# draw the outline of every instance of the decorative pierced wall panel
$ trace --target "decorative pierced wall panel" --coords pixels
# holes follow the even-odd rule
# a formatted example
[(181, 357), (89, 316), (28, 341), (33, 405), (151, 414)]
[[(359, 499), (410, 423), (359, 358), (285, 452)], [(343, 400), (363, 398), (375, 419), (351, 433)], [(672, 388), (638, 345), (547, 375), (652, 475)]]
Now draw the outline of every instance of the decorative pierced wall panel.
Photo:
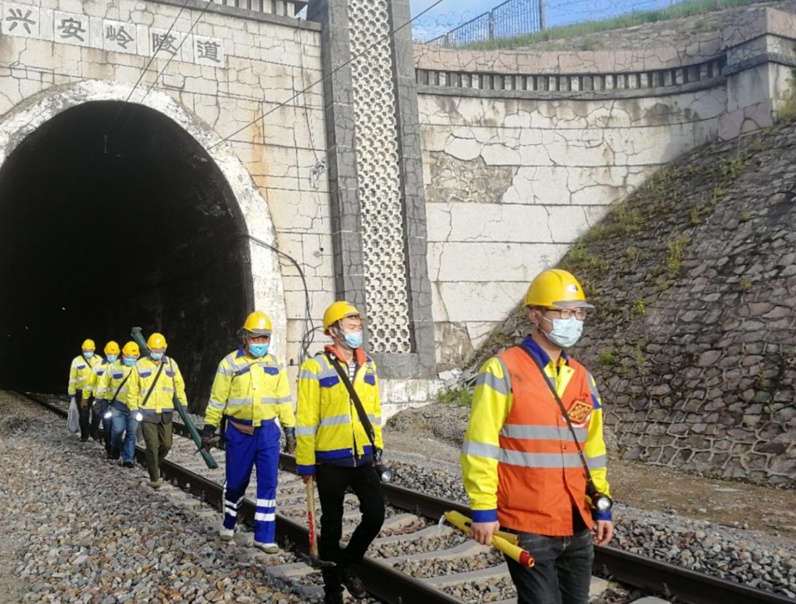
[[(404, 249), (404, 235), (401, 185), (399, 171), (398, 137), (391, 51), (388, 38), (352, 64), (353, 95), (358, 183), (358, 193), (361, 209), (363, 253), (369, 340), (370, 349), (375, 352), (411, 353), (406, 259)], [(389, 33), (390, 29), (386, 0), (348, 0), (349, 30), (352, 56), (358, 54)]]

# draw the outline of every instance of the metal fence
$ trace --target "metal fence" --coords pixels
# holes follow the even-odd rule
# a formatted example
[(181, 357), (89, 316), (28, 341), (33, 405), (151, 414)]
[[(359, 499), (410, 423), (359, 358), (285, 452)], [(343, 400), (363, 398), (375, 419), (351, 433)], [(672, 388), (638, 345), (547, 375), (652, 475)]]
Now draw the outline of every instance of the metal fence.
[(494, 8), (463, 24), (443, 35), (428, 41), (427, 44), (438, 46), (460, 46), (473, 43), (518, 36), (545, 30), (544, 0), (508, 0)]

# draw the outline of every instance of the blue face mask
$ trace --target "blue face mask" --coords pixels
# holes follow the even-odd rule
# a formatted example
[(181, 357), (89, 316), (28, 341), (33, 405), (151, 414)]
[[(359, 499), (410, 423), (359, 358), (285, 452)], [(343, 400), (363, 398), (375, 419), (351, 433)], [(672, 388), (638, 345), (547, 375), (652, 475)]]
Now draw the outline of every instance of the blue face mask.
[(163, 358), (164, 354), (165, 353), (159, 353), (151, 352), (150, 354), (150, 358), (155, 361), (161, 360)]
[(122, 362), (126, 366), (130, 367), (136, 364), (136, 359), (134, 358), (124, 358)]
[(112, 354), (110, 354), (106, 356), (107, 361), (113, 363), (111, 362), (115, 362), (118, 358), (118, 355)]
[(251, 355), (256, 358), (261, 358), (267, 354), (269, 349), (269, 343), (262, 344), (258, 344), (248, 343), (248, 350)]
[(344, 334), (344, 341), (347, 346), (352, 349), (360, 348), (363, 344), (363, 332), (359, 331), (358, 332), (348, 333)]
[(94, 352), (92, 351), (85, 351), (84, 350), (83, 355), (86, 359), (89, 359), (93, 357), (94, 356)]
[(543, 316), (542, 319), (552, 322), (554, 329), (549, 333), (542, 332), (551, 343), (564, 349), (571, 347), (579, 340), (582, 334), (583, 326), (583, 321), (579, 320), (574, 317), (567, 319), (549, 319)]

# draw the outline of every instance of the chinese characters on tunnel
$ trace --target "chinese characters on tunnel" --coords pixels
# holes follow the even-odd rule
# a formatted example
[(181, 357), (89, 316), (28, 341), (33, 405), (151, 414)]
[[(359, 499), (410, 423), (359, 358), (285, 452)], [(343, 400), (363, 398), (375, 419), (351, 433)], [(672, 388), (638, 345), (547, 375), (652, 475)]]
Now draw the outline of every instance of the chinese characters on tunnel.
[(139, 23), (118, 21), (65, 12), (14, 2), (1, 2), (0, 7), (0, 28), (5, 35), (31, 38), (144, 56), (156, 55), (162, 58), (221, 67), (227, 66), (223, 40), (197, 34), (187, 34), (176, 29), (160, 29)]

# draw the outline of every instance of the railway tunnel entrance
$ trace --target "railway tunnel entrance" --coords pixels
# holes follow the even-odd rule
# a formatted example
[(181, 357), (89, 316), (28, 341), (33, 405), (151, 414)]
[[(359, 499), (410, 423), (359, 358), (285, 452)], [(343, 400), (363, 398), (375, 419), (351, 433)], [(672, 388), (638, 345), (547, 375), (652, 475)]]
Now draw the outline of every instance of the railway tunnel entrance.
[(0, 385), (41, 391), (66, 392), (70, 360), (79, 352), (83, 338), (95, 339), (99, 352), (109, 339), (127, 342), (131, 326), (141, 326), (146, 334), (162, 330), (169, 342), (168, 354), (176, 359), (183, 371), (192, 408), (204, 406), (217, 362), (236, 345), (234, 334), (253, 299), (247, 229), (235, 197), (221, 171), (199, 143), (176, 122), (151, 108), (112, 101), (94, 101), (75, 106), (55, 115), (18, 144), (0, 170)]

